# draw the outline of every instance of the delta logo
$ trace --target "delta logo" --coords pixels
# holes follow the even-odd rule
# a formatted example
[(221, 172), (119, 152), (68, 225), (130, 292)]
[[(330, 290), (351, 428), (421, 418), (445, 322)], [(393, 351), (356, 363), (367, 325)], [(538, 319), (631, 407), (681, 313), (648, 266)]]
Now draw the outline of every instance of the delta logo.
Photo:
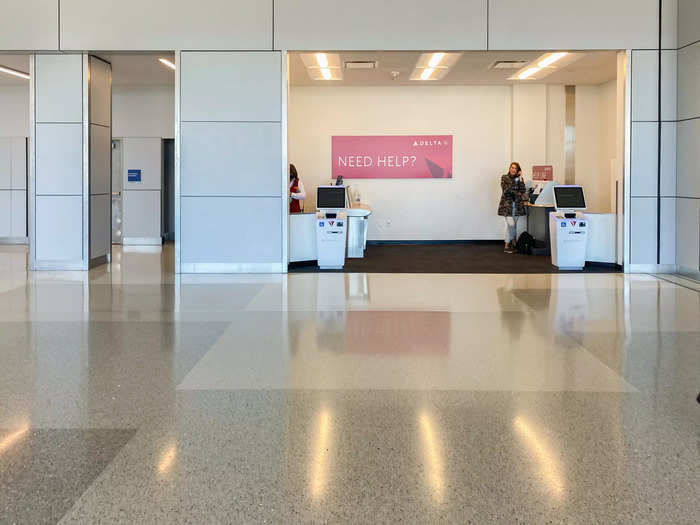
[(421, 139), (419, 140), (414, 140), (413, 147), (418, 147), (439, 146), (448, 146), (449, 144), (448, 140), (436, 139)]
[(577, 221), (573, 220), (575, 221), (570, 221), (570, 222), (572, 226), (576, 226)]

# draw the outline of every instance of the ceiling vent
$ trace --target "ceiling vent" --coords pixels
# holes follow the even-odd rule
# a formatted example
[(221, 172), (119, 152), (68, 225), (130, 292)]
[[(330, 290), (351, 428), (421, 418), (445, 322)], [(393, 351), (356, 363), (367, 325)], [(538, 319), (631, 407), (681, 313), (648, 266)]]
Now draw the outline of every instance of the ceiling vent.
[(495, 62), (491, 65), (490, 69), (520, 69), (528, 62), (523, 60), (500, 60)]
[(345, 69), (377, 69), (377, 61), (361, 61), (345, 61), (344, 64)]

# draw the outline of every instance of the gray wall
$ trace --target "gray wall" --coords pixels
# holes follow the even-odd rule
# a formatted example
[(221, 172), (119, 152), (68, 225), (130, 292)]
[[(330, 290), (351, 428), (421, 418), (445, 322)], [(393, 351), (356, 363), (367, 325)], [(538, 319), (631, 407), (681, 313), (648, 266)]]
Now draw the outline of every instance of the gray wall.
[(700, 99), (698, 88), (700, 84), (700, 3), (696, 0), (679, 0), (678, 32), (678, 113), (677, 134), (678, 138), (676, 200), (677, 226), (677, 240), (676, 263), (681, 271), (697, 276), (700, 270)]
[(180, 193), (175, 197), (179, 215), (179, 246), (176, 261), (182, 272), (278, 272), (287, 270), (283, 257), (283, 206), (286, 195), (282, 194), (282, 55), (278, 52), (181, 52), (179, 60), (179, 91), (176, 95), (180, 102)]

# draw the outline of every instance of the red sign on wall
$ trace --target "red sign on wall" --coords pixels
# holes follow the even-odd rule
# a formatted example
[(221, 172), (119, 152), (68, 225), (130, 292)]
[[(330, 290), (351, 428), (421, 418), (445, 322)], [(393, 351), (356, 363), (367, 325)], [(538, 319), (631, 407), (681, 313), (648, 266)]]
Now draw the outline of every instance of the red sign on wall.
[(544, 165), (540, 166), (533, 166), (532, 173), (532, 181), (553, 181), (553, 166), (549, 165)]
[(452, 178), (453, 135), (422, 135), (420, 136), (332, 136), (332, 177), (336, 178), (340, 175), (347, 179), (374, 178)]

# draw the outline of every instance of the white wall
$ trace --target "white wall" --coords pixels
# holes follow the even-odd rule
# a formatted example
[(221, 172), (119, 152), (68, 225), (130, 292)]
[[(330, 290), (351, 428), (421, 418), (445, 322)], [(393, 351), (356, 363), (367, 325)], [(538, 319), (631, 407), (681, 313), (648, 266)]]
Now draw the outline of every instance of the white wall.
[(698, 103), (698, 86), (700, 79), (700, 3), (695, 0), (679, 0), (679, 45), (684, 47), (678, 51), (678, 97), (677, 150), (676, 219), (677, 230), (676, 263), (681, 271), (692, 275), (697, 278), (700, 274), (700, 172), (698, 168), (700, 161), (700, 103)]
[[(77, 50), (98, 49), (121, 50), (209, 50), (338, 49), (417, 49), (599, 49), (654, 48), (658, 41), (658, 0), (465, 0), (385, 0), (380, 2), (336, 0), (177, 0), (121, 0), (117, 9), (105, 9), (104, 2), (92, 0), (61, 0), (59, 10), (59, 0), (3, 0), (0, 21), (0, 49), (27, 50)], [(693, 26), (681, 25), (683, 41), (687, 43)], [(691, 10), (697, 0), (680, 0)], [(672, 8), (666, 8), (664, 21), (671, 19)], [(676, 0), (664, 0), (664, 6), (675, 5)]]
[(27, 81), (26, 87), (18, 86), (0, 86), (0, 137), (21, 136), (29, 136), (29, 86)]
[[(500, 193), (499, 180), (511, 160), (519, 160), (528, 179), (533, 165), (552, 163), (555, 169), (555, 179), (564, 180), (564, 153), (563, 149), (564, 107), (563, 86), (512, 86), (388, 87), (345, 88), (291, 87), (289, 106), (289, 158), (299, 171), (308, 195), (305, 205), (307, 211), (315, 209), (315, 187), (328, 183), (330, 175), (330, 143), (332, 135), (411, 134), (454, 134), (453, 180), (413, 179), (347, 179), (347, 183), (361, 192), (362, 200), (374, 208), (368, 234), (370, 240), (408, 240), (499, 239), (503, 232), (503, 219), (496, 214)], [(609, 172), (600, 169), (602, 91), (608, 94), (609, 86), (593, 86), (576, 95), (582, 103), (581, 125), (577, 122), (577, 181), (580, 175), (589, 195), (589, 207), (595, 211), (609, 209), (609, 192), (598, 188), (600, 182)], [(614, 150), (615, 115), (607, 115), (613, 130), (605, 150)]]
[(174, 138), (174, 86), (114, 86), (112, 95), (113, 137), (151, 137)]

